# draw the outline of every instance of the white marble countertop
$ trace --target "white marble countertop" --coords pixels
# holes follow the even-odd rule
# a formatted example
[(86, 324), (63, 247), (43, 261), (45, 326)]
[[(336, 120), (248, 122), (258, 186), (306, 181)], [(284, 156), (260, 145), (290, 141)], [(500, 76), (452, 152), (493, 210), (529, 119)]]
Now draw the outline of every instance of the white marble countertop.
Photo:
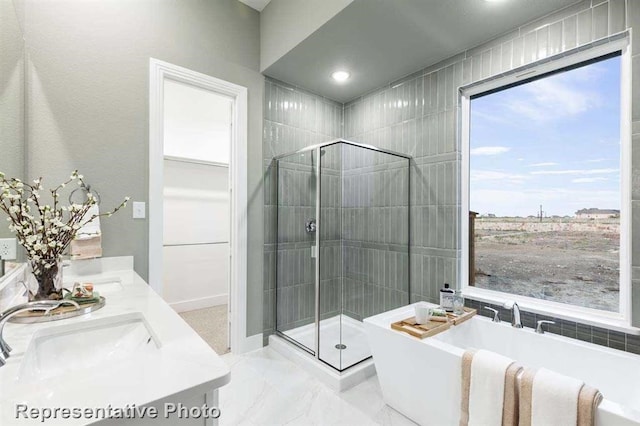
[[(96, 290), (106, 297), (106, 306), (98, 311), (79, 317), (39, 324), (7, 324), (4, 333), (5, 340), (12, 346), (13, 350), (7, 364), (0, 368), (0, 425), (19, 425), (42, 424), (40, 420), (16, 420), (16, 404), (26, 404), (31, 408), (84, 408), (121, 407), (134, 404), (138, 407), (189, 390), (205, 392), (221, 387), (230, 381), (230, 370), (223, 360), (127, 265), (127, 261), (123, 262), (103, 259), (98, 266), (65, 268), (65, 281), (94, 282)], [(60, 377), (30, 379), (20, 378), (20, 367), (29, 344), (35, 333), (46, 328), (56, 327), (131, 313), (141, 313), (160, 344), (158, 350), (141, 358), (134, 358), (129, 362), (118, 362), (111, 365), (100, 365), (90, 369), (71, 371)], [(84, 419), (68, 419), (48, 422), (44, 424), (82, 425), (92, 422)], [(64, 359), (59, 361), (73, 366), (74, 359)]]

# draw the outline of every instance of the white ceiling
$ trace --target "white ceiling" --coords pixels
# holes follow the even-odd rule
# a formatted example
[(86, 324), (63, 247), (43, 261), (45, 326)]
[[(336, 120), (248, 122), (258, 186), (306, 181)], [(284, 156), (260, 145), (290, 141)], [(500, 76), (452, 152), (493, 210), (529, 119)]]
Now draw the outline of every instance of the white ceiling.
[[(505, 0), (498, 2), (479, 0), (356, 0), (264, 71), (266, 75), (307, 89), (340, 102), (346, 102), (393, 81), (513, 30), (529, 22), (577, 2), (576, 0)], [(350, 71), (352, 76), (347, 83), (337, 84), (330, 77), (331, 73), (338, 68)]]
[(271, 0), (238, 0), (259, 12), (260, 12), (264, 9)]

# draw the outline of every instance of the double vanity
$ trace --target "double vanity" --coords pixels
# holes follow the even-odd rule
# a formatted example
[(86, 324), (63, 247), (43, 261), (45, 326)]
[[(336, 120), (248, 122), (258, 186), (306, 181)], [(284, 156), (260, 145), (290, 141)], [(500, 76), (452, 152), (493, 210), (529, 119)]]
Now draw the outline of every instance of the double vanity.
[[(4, 330), (4, 338), (13, 350), (5, 365), (0, 368), (0, 425), (42, 424), (43, 418), (56, 416), (57, 421), (49, 420), (45, 424), (79, 425), (91, 423), (124, 425), (159, 424), (173, 425), (177, 423), (188, 425), (213, 425), (217, 423), (218, 389), (230, 381), (230, 371), (224, 361), (134, 272), (131, 257), (97, 259), (69, 265), (64, 271), (65, 286), (76, 281), (93, 283), (96, 291), (106, 298), (106, 305), (97, 311), (78, 317), (37, 324), (8, 324)], [(21, 271), (14, 271), (0, 283), (0, 300), (4, 305), (22, 303)], [(80, 409), (84, 410), (80, 419), (73, 416)], [(137, 417), (124, 420), (116, 418), (123, 413), (127, 417)], [(108, 411), (114, 418), (101, 420)]]

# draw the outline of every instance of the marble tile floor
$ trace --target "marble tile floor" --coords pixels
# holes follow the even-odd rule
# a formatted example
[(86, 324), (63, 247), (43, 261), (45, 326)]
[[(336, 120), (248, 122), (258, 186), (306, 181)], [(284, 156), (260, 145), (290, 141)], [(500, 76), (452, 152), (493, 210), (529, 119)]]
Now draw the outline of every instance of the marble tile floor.
[(416, 426), (413, 422), (384, 404), (380, 387), (376, 375), (346, 391), (340, 393), (332, 390), (290, 361), (268, 347), (239, 356), (229, 353), (222, 357), (231, 369), (231, 382), (220, 390), (220, 402), (221, 416), (218, 423), (222, 426), (303, 425), (326, 425), (365, 426), (369, 425)]

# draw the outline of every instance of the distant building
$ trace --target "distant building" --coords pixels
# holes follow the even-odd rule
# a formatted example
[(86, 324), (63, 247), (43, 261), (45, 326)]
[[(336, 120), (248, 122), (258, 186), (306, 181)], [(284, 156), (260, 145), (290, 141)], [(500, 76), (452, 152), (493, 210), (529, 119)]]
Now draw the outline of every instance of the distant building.
[(582, 209), (577, 211), (575, 215), (579, 219), (604, 219), (618, 217), (620, 216), (620, 210), (606, 209), (590, 208), (588, 209)]

